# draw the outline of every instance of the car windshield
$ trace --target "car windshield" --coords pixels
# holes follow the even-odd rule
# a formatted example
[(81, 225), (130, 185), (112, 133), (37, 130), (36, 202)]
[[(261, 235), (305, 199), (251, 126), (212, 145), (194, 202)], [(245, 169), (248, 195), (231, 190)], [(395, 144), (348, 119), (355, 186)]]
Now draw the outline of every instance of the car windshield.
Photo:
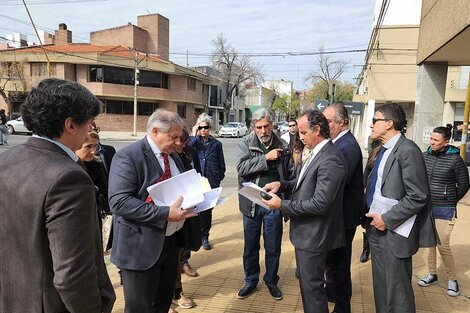
[(224, 127), (230, 128), (234, 128), (238, 127), (238, 124), (230, 123), (226, 124)]

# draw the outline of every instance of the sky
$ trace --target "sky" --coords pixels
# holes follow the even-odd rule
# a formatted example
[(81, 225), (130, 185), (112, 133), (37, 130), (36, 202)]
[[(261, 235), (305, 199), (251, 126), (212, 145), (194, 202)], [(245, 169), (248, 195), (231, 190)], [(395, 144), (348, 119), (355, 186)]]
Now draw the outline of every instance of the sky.
[[(137, 16), (150, 13), (158, 13), (170, 19), (170, 60), (186, 67), (186, 54), (188, 50), (188, 66), (208, 65), (210, 61), (209, 55), (213, 49), (211, 42), (220, 32), (240, 53), (297, 53), (305, 54), (317, 52), (320, 47), (324, 47), (325, 51), (334, 51), (366, 49), (371, 35), (374, 4), (374, 0), (262, 0), (240, 1), (213, 0), (38, 0), (26, 0), (33, 19), (38, 28), (51, 32), (56, 29), (60, 23), (65, 23), (72, 32), (73, 42), (89, 42), (89, 32), (124, 25), (130, 22), (137, 25)], [(309, 88), (305, 77), (316, 68), (318, 55), (285, 56), (253, 56), (252, 61), (262, 68), (265, 79), (293, 81), (295, 90)], [(19, 31), (27, 35), (29, 41), (37, 41), (25, 9), (21, 0), (0, 0), (0, 36)], [(353, 82), (359, 73), (364, 62), (364, 52), (352, 53), (331, 54), (332, 59), (345, 59), (349, 64), (341, 80)]]

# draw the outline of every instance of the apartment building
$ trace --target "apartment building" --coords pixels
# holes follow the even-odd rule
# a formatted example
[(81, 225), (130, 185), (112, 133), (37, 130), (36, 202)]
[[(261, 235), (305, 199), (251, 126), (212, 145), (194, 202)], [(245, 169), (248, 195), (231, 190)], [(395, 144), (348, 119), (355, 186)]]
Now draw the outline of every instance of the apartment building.
[[(136, 69), (138, 73), (137, 98), (137, 131), (145, 131), (148, 116), (159, 107), (177, 112), (185, 120), (188, 127), (193, 125), (200, 113), (204, 112), (208, 102), (209, 87), (213, 82), (206, 74), (169, 62), (169, 20), (158, 14), (137, 16), (137, 25), (129, 24), (109, 29), (100, 30), (90, 33), (90, 44), (72, 43), (72, 33), (65, 24), (60, 24), (54, 36), (45, 36), (51, 42), (42, 46), (25, 46), (0, 50), (0, 64), (6, 69), (17, 63), (21, 63), (22, 71), (12, 76), (3, 71), (0, 83), (6, 83), (6, 93), (26, 93), (48, 76), (53, 77), (77, 81), (90, 90), (104, 103), (104, 113), (97, 118), (97, 123), (103, 130), (122, 131), (131, 131), (133, 127), (134, 103), (134, 81)], [(0, 107), (7, 109), (6, 103), (0, 97)], [(18, 110), (18, 102), (12, 111)]]

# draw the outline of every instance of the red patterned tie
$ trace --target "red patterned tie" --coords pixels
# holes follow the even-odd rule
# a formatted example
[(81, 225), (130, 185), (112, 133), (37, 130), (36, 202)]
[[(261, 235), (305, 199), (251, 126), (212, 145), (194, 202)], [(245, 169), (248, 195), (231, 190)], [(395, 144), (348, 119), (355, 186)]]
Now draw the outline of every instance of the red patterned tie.
[[(157, 179), (156, 183), (158, 183), (160, 182), (168, 179), (171, 178), (171, 173), (168, 154), (164, 153), (160, 154), (162, 155), (164, 163), (164, 173)], [(149, 194), (145, 202), (148, 203), (154, 203)]]

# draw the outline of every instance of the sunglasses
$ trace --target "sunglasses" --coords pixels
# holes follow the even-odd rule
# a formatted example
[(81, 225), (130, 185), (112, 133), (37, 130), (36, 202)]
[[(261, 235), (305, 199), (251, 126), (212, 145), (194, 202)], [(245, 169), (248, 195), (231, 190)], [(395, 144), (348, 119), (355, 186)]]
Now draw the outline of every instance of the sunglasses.
[(291, 127), (295, 127), (296, 125), (297, 124), (294, 124), (290, 125), (287, 126)]
[(374, 126), (376, 122), (381, 121), (388, 121), (391, 119), (379, 118), (372, 118), (372, 123)]
[(203, 129), (207, 130), (211, 127), (207, 126), (200, 126), (199, 125), (198, 130), (202, 130)]

